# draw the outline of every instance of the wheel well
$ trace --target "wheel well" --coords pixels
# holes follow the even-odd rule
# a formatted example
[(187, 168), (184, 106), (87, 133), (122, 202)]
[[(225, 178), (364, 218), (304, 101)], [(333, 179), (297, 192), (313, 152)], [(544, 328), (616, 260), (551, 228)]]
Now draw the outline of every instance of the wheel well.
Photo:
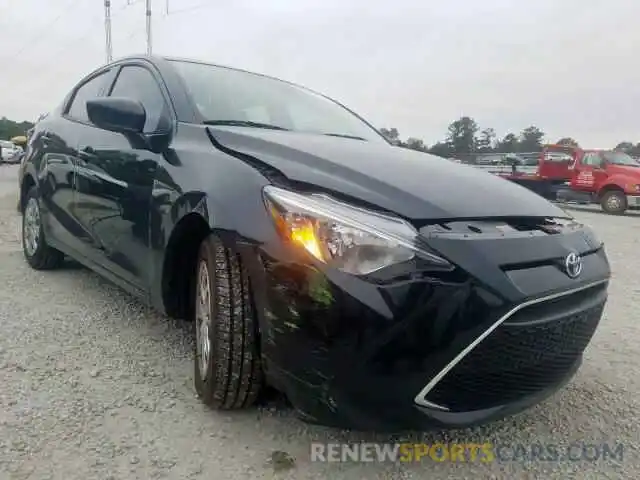
[(20, 203), (19, 205), (21, 214), (23, 212), (27, 195), (30, 189), (35, 185), (35, 181), (31, 175), (28, 174), (24, 176), (21, 184), (20, 195)]
[(199, 246), (209, 233), (210, 227), (200, 214), (190, 213), (181, 219), (174, 229), (168, 243), (163, 264), (162, 283), (162, 298), (166, 313), (173, 318), (190, 319), (192, 314), (192, 304), (191, 299)]
[(598, 199), (601, 200), (605, 193), (612, 191), (618, 191), (624, 194), (624, 190), (620, 187), (618, 185), (612, 184), (611, 184), (603, 186), (598, 193)]

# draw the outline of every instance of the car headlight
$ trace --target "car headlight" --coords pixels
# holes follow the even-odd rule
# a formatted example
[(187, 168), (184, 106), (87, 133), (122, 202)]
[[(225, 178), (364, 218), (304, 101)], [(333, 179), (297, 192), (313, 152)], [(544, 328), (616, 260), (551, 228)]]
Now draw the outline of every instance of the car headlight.
[(264, 190), (265, 202), (275, 222), (277, 230), (284, 239), (302, 248), (317, 260), (345, 272), (356, 275), (367, 275), (389, 266), (409, 261), (417, 257), (433, 266), (448, 269), (452, 267), (448, 261), (432, 253), (420, 241), (417, 230), (411, 225), (402, 219), (342, 203), (325, 195), (305, 195), (268, 185)]

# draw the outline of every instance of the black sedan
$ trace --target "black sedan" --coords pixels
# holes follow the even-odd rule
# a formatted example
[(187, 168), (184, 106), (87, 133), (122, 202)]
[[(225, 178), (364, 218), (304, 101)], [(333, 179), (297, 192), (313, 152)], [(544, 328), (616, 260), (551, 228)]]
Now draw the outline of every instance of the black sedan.
[(519, 411), (550, 395), (572, 377), (602, 316), (611, 271), (603, 246), (592, 231), (549, 202), (519, 186), (471, 167), (392, 145), (369, 124), (342, 105), (310, 90), (270, 77), (194, 61), (152, 57), (130, 57), (102, 67), (82, 79), (55, 111), (36, 125), (21, 179), (20, 205), (23, 212), (23, 248), (26, 261), (35, 269), (55, 268), (69, 255), (170, 316), (192, 320), (196, 339), (194, 362), (195, 389), (206, 404), (218, 409), (240, 409), (254, 404), (267, 384), (284, 392), (304, 420), (330, 425), (366, 429), (414, 429), (475, 424)]

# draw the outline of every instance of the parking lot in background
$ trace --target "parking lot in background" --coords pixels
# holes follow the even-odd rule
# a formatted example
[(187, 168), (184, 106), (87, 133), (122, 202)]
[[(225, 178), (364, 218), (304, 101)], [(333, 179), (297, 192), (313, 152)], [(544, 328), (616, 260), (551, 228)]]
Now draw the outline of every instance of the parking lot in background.
[[(243, 412), (225, 413), (210, 411), (196, 399), (192, 383), (192, 336), (189, 324), (163, 318), (86, 269), (72, 265), (54, 272), (37, 272), (29, 269), (23, 259), (19, 239), (19, 216), (16, 211), (17, 167), (0, 164), (0, 479), (190, 479), (323, 478), (348, 479), (529, 478), (640, 478), (640, 374), (640, 219), (638, 215), (608, 216), (588, 207), (573, 212), (578, 219), (594, 227), (606, 244), (613, 271), (609, 302), (601, 325), (587, 351), (584, 364), (568, 387), (538, 406), (522, 414), (478, 429), (397, 436), (347, 432), (304, 424), (280, 402)], [(588, 445), (623, 444), (624, 460), (592, 459), (472, 462), (431, 460), (409, 463), (311, 462), (311, 443), (395, 442), (460, 444), (481, 443), (510, 446), (583, 444)], [(280, 461), (288, 455), (294, 462)]]

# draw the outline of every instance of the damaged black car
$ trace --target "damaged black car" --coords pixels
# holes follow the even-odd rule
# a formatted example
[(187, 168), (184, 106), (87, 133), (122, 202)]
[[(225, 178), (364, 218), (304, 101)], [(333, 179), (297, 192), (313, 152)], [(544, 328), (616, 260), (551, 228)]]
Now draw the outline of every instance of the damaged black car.
[(153, 57), (129, 57), (99, 68), (81, 80), (56, 109), (36, 125), (21, 174), (20, 207), (23, 214), (23, 249), (27, 263), (37, 270), (56, 268), (70, 256), (168, 315), (192, 321), (195, 336), (194, 387), (205, 404), (218, 409), (240, 409), (252, 406), (268, 385), (284, 392), (304, 421), (361, 429), (418, 429), (468, 426), (515, 413), (543, 400), (571, 380), (600, 321), (606, 301), (610, 269), (602, 243), (590, 228), (577, 222), (568, 213), (526, 189), (475, 168), (391, 145), (376, 129), (346, 107), (306, 88), (259, 74), (188, 60)]

